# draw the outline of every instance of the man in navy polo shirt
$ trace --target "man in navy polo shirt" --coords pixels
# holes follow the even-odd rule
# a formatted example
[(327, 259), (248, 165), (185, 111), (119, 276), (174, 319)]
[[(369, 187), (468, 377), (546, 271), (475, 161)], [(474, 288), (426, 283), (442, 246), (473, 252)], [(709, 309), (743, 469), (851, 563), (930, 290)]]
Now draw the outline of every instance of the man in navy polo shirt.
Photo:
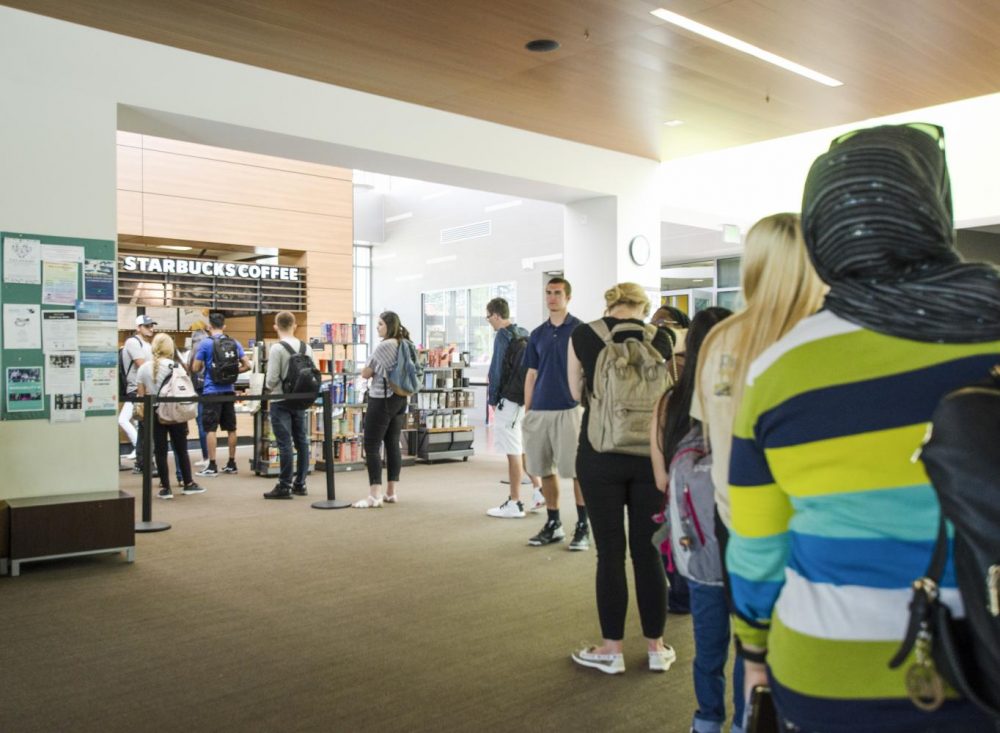
[(586, 510), (576, 474), (576, 456), (581, 424), (581, 408), (570, 392), (567, 373), (567, 357), (570, 334), (582, 322), (568, 313), (568, 303), (571, 297), (571, 283), (560, 277), (549, 279), (545, 290), (549, 319), (531, 333), (525, 355), (525, 401), (522, 427), (528, 474), (542, 477), (542, 490), (547, 505), (548, 519), (542, 530), (528, 541), (531, 546), (542, 546), (563, 540), (565, 536), (560, 520), (558, 475), (573, 479), (578, 519), (569, 550), (586, 550), (589, 546), (589, 531)]

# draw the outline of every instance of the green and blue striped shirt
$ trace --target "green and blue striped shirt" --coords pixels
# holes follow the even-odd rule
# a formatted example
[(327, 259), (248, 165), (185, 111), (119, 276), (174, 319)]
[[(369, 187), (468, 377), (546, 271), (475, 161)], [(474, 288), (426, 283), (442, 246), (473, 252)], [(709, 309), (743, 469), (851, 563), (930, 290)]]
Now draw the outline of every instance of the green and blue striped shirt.
[[(911, 730), (938, 720), (962, 720), (968, 705), (952, 700), (934, 716), (919, 712), (906, 698), (904, 678), (908, 664), (894, 671), (886, 666), (905, 634), (912, 581), (925, 573), (938, 528), (939, 506), (921, 463), (910, 459), (921, 444), (934, 408), (947, 392), (980, 379), (1000, 358), (1000, 343), (942, 344), (911, 341), (870, 331), (824, 311), (804, 320), (753, 363), (735, 425), (730, 470), (732, 533), (726, 558), (738, 617), (734, 629), (744, 643), (766, 647), (776, 700), (788, 718), (808, 731), (869, 731)], [(941, 584), (943, 599), (959, 617), (964, 613), (950, 562)]]

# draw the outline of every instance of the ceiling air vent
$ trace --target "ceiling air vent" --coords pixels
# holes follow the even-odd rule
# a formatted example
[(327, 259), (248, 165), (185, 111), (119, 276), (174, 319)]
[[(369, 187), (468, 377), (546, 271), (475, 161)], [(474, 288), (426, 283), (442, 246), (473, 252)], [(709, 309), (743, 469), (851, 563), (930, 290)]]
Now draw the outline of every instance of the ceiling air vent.
[(446, 244), (489, 236), (492, 234), (492, 224), (491, 220), (486, 220), (457, 227), (448, 228), (440, 230), (440, 244)]

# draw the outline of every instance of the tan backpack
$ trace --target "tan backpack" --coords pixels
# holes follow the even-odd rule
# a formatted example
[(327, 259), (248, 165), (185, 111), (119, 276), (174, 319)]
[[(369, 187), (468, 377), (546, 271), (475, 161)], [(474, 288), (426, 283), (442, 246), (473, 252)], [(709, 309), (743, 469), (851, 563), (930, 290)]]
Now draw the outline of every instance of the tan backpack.
[[(592, 391), (588, 395), (589, 416), (587, 427), (590, 443), (595, 451), (650, 456), (650, 426), (659, 399), (673, 384), (666, 360), (652, 345), (657, 327), (624, 322), (609, 330), (604, 321), (600, 319), (588, 324), (605, 343), (596, 360)], [(614, 342), (614, 335), (628, 331), (635, 335), (619, 343)]]

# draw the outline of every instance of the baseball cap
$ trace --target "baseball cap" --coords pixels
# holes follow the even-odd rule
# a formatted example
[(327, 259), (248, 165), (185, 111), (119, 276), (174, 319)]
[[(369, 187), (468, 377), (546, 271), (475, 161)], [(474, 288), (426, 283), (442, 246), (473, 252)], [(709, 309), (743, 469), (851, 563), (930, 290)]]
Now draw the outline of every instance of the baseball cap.
[(150, 317), (145, 315), (139, 315), (136, 320), (136, 327), (143, 326), (152, 326), (156, 325), (156, 321)]

